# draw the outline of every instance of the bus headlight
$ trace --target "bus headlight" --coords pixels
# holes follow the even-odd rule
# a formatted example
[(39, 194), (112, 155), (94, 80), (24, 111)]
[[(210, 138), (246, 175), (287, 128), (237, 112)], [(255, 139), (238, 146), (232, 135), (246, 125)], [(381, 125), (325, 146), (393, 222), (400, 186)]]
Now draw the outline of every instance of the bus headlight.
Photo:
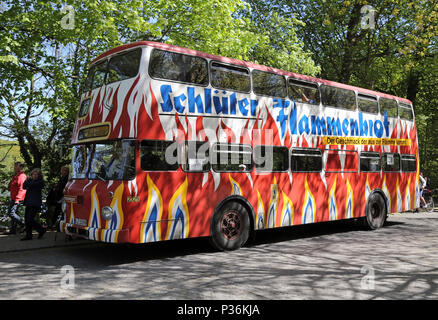
[(108, 221), (111, 220), (114, 213), (112, 208), (107, 206), (104, 206), (101, 211), (101, 215), (103, 219)]

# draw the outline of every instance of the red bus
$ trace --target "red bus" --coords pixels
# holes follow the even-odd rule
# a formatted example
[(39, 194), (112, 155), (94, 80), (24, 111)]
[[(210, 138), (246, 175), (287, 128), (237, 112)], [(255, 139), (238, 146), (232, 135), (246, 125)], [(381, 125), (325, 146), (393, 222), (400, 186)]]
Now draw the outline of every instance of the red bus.
[(409, 100), (382, 93), (166, 44), (143, 41), (120, 46), (104, 53), (92, 61), (82, 95), (72, 138), (72, 177), (65, 189), (65, 218), (60, 227), (67, 234), (105, 242), (119, 243), (123, 242), (142, 243), (194, 237), (211, 237), (212, 242), (219, 250), (232, 250), (243, 246), (252, 232), (262, 229), (344, 219), (362, 219), (371, 230), (382, 227), (388, 214), (413, 209), (419, 206), (419, 168), (417, 134), (412, 104)]

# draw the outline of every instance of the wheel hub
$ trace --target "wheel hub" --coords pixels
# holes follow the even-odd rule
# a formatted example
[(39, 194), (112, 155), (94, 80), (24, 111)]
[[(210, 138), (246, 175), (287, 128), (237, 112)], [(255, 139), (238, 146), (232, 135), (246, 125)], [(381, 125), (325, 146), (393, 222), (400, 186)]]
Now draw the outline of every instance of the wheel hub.
[(242, 230), (242, 223), (241, 218), (238, 212), (234, 210), (231, 210), (226, 212), (223, 216), (221, 223), (221, 232), (225, 239), (229, 240), (233, 240), (237, 238), (240, 234)]

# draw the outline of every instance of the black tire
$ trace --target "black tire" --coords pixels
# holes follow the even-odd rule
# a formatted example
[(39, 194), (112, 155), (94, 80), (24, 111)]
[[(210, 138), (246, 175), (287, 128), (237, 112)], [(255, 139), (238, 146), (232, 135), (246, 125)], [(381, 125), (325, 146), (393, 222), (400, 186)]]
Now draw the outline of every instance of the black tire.
[(385, 201), (383, 197), (378, 193), (373, 193), (369, 196), (366, 207), (365, 223), (366, 227), (372, 230), (378, 229), (382, 227), (385, 222), (387, 217), (387, 213)]
[(234, 201), (231, 201), (226, 203), (216, 211), (212, 219), (211, 228), (211, 242), (213, 246), (219, 250), (224, 251), (235, 250), (243, 246), (249, 238), (250, 221), (248, 212), (242, 204)]

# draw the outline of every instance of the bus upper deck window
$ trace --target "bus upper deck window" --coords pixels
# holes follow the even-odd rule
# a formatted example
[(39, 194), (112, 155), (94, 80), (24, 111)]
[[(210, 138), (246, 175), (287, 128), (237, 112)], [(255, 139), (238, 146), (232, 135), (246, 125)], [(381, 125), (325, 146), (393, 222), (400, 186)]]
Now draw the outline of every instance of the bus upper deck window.
[(378, 113), (378, 104), (377, 99), (375, 96), (371, 96), (360, 94), (358, 94), (358, 107), (360, 111), (376, 114)]
[(107, 68), (107, 63), (106, 61), (98, 64), (94, 66), (89, 70), (92, 75), (91, 89), (94, 89), (103, 86), (105, 79), (106, 72)]
[(413, 120), (413, 114), (411, 106), (407, 104), (401, 103), (400, 102), (399, 109), (400, 118), (411, 121)]
[(253, 90), (255, 94), (275, 97), (286, 98), (286, 81), (284, 76), (276, 74), (258, 70), (253, 70), (252, 74), (253, 84)]
[(204, 58), (155, 49), (152, 52), (149, 64), (149, 72), (152, 78), (162, 79), (207, 86), (209, 81), (208, 76), (208, 67), (207, 62)]
[(212, 86), (218, 88), (223, 89), (227, 89), (249, 93), (251, 88), (250, 78), (249, 71), (246, 69), (241, 67), (228, 65), (216, 62), (212, 62), (211, 67), (211, 82)]
[(117, 55), (111, 58), (108, 64), (108, 73), (106, 83), (111, 83), (135, 77), (138, 73), (140, 63), (141, 53), (141, 49), (137, 49), (121, 54)]
[(389, 99), (385, 98), (380, 98), (379, 100), (380, 108), (380, 112), (382, 115), (386, 112), (389, 117), (397, 117), (398, 115), (398, 111), (397, 104), (396, 100)]
[(325, 106), (350, 110), (356, 110), (356, 101), (355, 92), (351, 90), (325, 85), (320, 86), (322, 102)]
[(289, 97), (295, 101), (295, 102), (311, 104), (315, 105), (319, 105), (320, 101), (320, 95), (317, 83), (309, 83), (292, 79), (289, 79), (288, 84), (289, 93)]

